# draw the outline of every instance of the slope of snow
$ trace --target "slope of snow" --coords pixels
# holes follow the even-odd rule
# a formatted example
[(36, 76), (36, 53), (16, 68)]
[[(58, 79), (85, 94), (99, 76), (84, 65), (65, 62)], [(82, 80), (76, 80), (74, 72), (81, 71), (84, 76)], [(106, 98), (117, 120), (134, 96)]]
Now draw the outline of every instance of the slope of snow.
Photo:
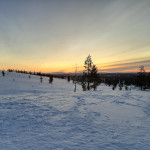
[(0, 150), (49, 150), (53, 149), (60, 150), (132, 150), (150, 150), (150, 92), (148, 91), (143, 91), (135, 90), (127, 91), (111, 90), (111, 88), (101, 84), (96, 91), (89, 91), (83, 92), (80, 86), (77, 84), (77, 92), (73, 92), (75, 87), (72, 83), (62, 79), (54, 79), (53, 84), (48, 84), (48, 78), (44, 78), (41, 84), (39, 76), (33, 76), (29, 79), (27, 74), (6, 73), (8, 74), (3, 78), (0, 71)]

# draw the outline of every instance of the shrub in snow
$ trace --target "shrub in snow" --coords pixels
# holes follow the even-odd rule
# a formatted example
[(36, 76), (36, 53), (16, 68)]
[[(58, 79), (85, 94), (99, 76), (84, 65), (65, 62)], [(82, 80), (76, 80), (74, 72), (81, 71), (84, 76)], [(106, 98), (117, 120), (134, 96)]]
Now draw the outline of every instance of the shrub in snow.
[(41, 84), (42, 83), (43, 79), (41, 75), (40, 80)]
[(3, 70), (2, 72), (2, 76), (5, 76), (5, 72)]
[(53, 81), (53, 76), (52, 74), (49, 78), (49, 83), (52, 83)]

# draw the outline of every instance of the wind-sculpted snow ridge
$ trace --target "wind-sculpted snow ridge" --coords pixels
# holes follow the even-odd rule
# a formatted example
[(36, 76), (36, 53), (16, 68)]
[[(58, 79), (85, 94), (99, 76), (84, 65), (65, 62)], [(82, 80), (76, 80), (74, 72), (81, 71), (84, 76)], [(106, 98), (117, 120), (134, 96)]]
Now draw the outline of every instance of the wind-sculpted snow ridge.
[(111, 90), (111, 88), (101, 84), (96, 91), (89, 91), (83, 92), (80, 86), (77, 84), (77, 92), (74, 92), (74, 86), (71, 81), (70, 83), (63, 79), (54, 79), (53, 83), (49, 85), (48, 78), (44, 78), (42, 84), (40, 81), (40, 77), (36, 76), (32, 76), (29, 80), (28, 75), (12, 73), (8, 73), (5, 77), (0, 76), (0, 150), (149, 150), (150, 148), (150, 91), (141, 91), (135, 90), (127, 91)]

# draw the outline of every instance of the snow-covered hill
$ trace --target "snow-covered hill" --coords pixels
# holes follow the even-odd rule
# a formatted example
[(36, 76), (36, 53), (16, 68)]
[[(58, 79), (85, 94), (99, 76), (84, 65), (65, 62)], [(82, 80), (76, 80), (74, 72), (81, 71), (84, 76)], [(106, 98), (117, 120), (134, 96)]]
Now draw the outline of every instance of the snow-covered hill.
[(3, 77), (0, 71), (0, 150), (76, 150), (150, 150), (150, 91), (143, 91), (135, 90), (127, 91), (111, 90), (111, 88), (101, 84), (96, 91), (89, 91), (83, 92), (80, 86), (77, 84), (77, 92), (73, 92), (75, 87), (72, 83), (62, 79), (54, 79), (53, 84), (48, 83), (49, 79), (45, 77), (41, 84), (39, 76), (31, 76), (31, 78), (26, 74), (20, 74), (7, 72), (5, 77)]

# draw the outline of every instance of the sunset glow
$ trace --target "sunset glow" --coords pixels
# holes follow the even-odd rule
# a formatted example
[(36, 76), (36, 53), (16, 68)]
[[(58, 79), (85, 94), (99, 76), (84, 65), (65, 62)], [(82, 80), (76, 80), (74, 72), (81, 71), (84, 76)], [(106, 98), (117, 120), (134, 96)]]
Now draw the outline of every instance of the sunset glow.
[(127, 0), (123, 1), (113, 0), (82, 0), (78, 1), (74, 0), (51, 0), (47, 1), (37, 0), (26, 1), (24, 0), (20, 1), (16, 0), (1, 1), (0, 10), (0, 70), (4, 69), (7, 70), (7, 68), (49, 73), (52, 72), (64, 72), (68, 73), (76, 71), (75, 70), (76, 65), (79, 73), (84, 70), (84, 62), (87, 56), (90, 54), (94, 63), (98, 68), (100, 72), (137, 72), (140, 65), (144, 65), (146, 70), (150, 70), (150, 16), (149, 18), (150, 10), (150, 0)]

